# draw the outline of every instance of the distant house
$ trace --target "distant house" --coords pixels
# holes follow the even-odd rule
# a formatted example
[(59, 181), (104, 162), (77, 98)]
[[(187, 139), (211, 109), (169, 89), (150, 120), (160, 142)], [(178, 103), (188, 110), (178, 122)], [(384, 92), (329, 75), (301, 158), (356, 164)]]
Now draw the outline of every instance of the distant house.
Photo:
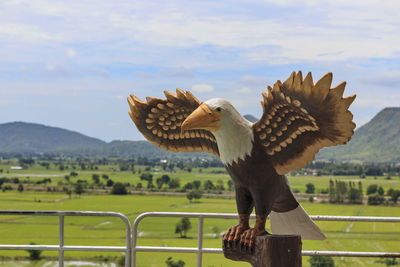
[(23, 167), (21, 166), (12, 166), (11, 165), (10, 170), (23, 170)]

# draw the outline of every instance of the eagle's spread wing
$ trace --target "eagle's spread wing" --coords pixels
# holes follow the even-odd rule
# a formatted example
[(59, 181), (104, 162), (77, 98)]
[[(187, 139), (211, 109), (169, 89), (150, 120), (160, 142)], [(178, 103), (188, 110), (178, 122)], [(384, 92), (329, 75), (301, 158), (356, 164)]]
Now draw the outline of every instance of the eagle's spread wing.
[(181, 123), (202, 103), (188, 91), (184, 92), (177, 88), (177, 96), (167, 91), (164, 92), (166, 99), (154, 98), (146, 98), (147, 102), (142, 101), (134, 95), (128, 96), (128, 102), (130, 106), (129, 115), (141, 133), (152, 143), (164, 149), (179, 152), (209, 152), (219, 156), (216, 141), (212, 133), (206, 130), (190, 130), (181, 132)]
[(355, 95), (346, 98), (342, 98), (346, 83), (342, 82), (334, 88), (330, 89), (332, 78), (332, 73), (325, 74), (314, 86), (310, 72), (303, 81), (301, 72), (294, 73), (284, 82), (277, 81), (273, 88), (268, 87), (269, 93), (263, 93), (264, 100), (262, 104), (264, 112), (261, 119), (253, 125), (255, 136), (255, 141), (259, 143), (270, 157), (277, 172), (283, 174), (306, 166), (313, 160), (315, 155), (321, 148), (345, 143), (349, 141), (354, 132), (355, 124), (352, 120), (353, 116), (348, 109), (350, 105), (355, 99)]

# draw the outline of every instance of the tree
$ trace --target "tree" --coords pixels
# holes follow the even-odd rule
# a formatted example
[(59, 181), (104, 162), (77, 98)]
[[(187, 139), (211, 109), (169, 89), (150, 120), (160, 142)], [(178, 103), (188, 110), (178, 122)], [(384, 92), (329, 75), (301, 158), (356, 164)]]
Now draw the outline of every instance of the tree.
[(313, 194), (315, 192), (315, 188), (314, 184), (310, 183), (309, 183), (307, 184), (306, 185), (306, 193), (309, 194)]
[(202, 192), (199, 190), (193, 190), (189, 192), (186, 195), (186, 196), (191, 203), (193, 199), (200, 199), (202, 196)]
[(185, 262), (181, 260), (175, 261), (174, 261), (172, 257), (168, 257), (168, 258), (165, 262), (167, 265), (167, 267), (183, 267), (185, 266)]
[(329, 256), (311, 256), (309, 260), (310, 266), (313, 267), (334, 267), (334, 260)]
[(143, 186), (142, 183), (138, 182), (140, 183), (137, 183), (136, 188), (137, 189), (142, 189)]
[(189, 190), (193, 189), (193, 183), (191, 182), (189, 182), (187, 183), (183, 186), (184, 191), (185, 190)]
[(187, 237), (186, 235), (187, 231), (191, 229), (191, 223), (189, 219), (190, 218), (183, 218), (176, 224), (175, 233), (179, 233), (181, 238), (185, 238)]
[(125, 185), (119, 182), (118, 182), (114, 184), (111, 191), (111, 194), (118, 195), (126, 195), (127, 193), (127, 191)]
[(191, 191), (187, 193), (186, 196), (189, 201), (192, 202), (193, 197), (194, 199), (193, 191)]
[[(29, 254), (29, 258), (32, 260), (39, 260), (40, 258), (40, 256), (42, 252), (41, 250), (26, 250)], [(30, 245), (36, 245), (36, 243), (31, 242)]]
[(19, 184), (17, 189), (19, 192), (23, 192), (24, 190), (24, 188), (22, 184)]
[(179, 188), (180, 186), (180, 180), (177, 178), (173, 178), (175, 179), (171, 179), (168, 184), (169, 188), (172, 189)]
[(162, 180), (164, 184), (168, 184), (171, 179), (172, 178), (168, 177), (170, 176), (165, 174), (161, 176), (161, 180)]
[(72, 191), (70, 187), (64, 187), (63, 190), (69, 197), (70, 200), (72, 196)]
[(369, 195), (374, 194), (378, 192), (378, 185), (376, 184), (372, 184), (367, 187), (367, 191), (366, 194)]
[(85, 192), (84, 187), (82, 184), (82, 183), (79, 182), (75, 184), (74, 192), (80, 196), (81, 196), (81, 194)]
[(386, 264), (384, 265), (388, 266), (396, 266), (400, 265), (400, 261), (395, 258), (387, 258), (385, 259), (377, 260), (376, 263)]
[(377, 193), (373, 194), (372, 194), (368, 196), (368, 205), (381, 205), (384, 201), (385, 200), (383, 196), (382, 196)]
[(223, 180), (219, 179), (217, 182), (217, 184), (216, 189), (219, 190), (224, 191), (225, 189), (223, 183), (224, 185)]
[(197, 180), (196, 180), (192, 182), (194, 188), (196, 189), (200, 189), (201, 185), (201, 181)]
[(107, 185), (108, 187), (113, 186), (114, 182), (112, 179), (108, 179), (106, 183), (106, 187)]
[(207, 180), (204, 184), (204, 190), (213, 190), (215, 187), (211, 180)]
[(100, 176), (97, 174), (92, 174), (92, 180), (93, 180), (95, 184), (99, 184), (100, 182)]
[(154, 188), (153, 182), (152, 181), (148, 181), (147, 188), (150, 189)]
[(162, 189), (160, 188), (162, 187), (164, 183), (161, 177), (160, 177), (156, 179), (156, 184), (158, 189)]
[(384, 195), (384, 190), (380, 185), (378, 189), (378, 194), (382, 196)]
[(146, 173), (142, 173), (140, 176), (140, 180), (150, 182), (148, 181), (152, 181), (153, 177), (153, 175), (151, 173), (147, 172)]
[(351, 187), (348, 194), (348, 202), (352, 204), (360, 204), (362, 201), (362, 197), (360, 193), (359, 189), (357, 189), (353, 187)]
[(395, 190), (391, 188), (391, 190), (390, 188), (387, 192), (388, 196), (390, 196), (391, 202), (392, 200), (394, 204), (396, 204), (400, 196), (400, 190)]
[(333, 180), (329, 180), (329, 202), (332, 203), (336, 203), (336, 193), (335, 186)]

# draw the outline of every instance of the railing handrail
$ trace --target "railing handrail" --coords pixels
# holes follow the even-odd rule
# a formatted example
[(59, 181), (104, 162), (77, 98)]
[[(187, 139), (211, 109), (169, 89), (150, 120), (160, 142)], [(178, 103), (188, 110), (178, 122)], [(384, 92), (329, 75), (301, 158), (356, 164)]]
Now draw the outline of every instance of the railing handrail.
[[(205, 218), (237, 219), (239, 215), (231, 213), (203, 213), (181, 212), (146, 212), (138, 215), (132, 224), (127, 216), (119, 212), (99, 211), (67, 211), (49, 210), (45, 211), (29, 210), (0, 210), (0, 215), (28, 215), (51, 216), (57, 216), (60, 218), (59, 225), (59, 245), (0, 245), (0, 250), (48, 250), (59, 251), (59, 266), (63, 267), (64, 261), (64, 251), (102, 251), (125, 252), (125, 267), (136, 266), (136, 256), (137, 252), (166, 252), (197, 253), (197, 266), (201, 266), (202, 262), (202, 254), (206, 253), (219, 254), (223, 253), (222, 248), (203, 248), (203, 228)], [(64, 216), (104, 216), (118, 217), (124, 221), (126, 228), (126, 246), (68, 246), (64, 245)], [(145, 217), (179, 217), (198, 218), (199, 222), (198, 226), (197, 241), (197, 247), (167, 247), (145, 246), (137, 246), (137, 237), (139, 224)], [(400, 253), (396, 252), (368, 252), (346, 251), (324, 251), (302, 250), (302, 256), (312, 256), (316, 255), (325, 256), (358, 257), (391, 257), (400, 258)], [(353, 216), (309, 215), (314, 221), (341, 221), (364, 222), (400, 222), (400, 217)], [(255, 218), (254, 213), (250, 218)]]
[[(203, 248), (202, 243), (196, 247), (168, 247), (146, 246), (137, 246), (137, 236), (139, 223), (146, 217), (178, 217), (199, 218), (199, 229), (197, 237), (198, 241), (203, 239), (202, 228), (200, 232), (200, 226), (203, 227), (203, 222), (204, 218), (238, 219), (238, 215), (230, 213), (202, 213), (180, 212), (146, 212), (137, 216), (132, 225), (132, 261), (133, 267), (136, 267), (136, 252), (166, 252), (197, 253), (197, 267), (201, 267), (202, 258), (201, 257), (203, 253), (221, 254), (224, 251), (220, 248)], [(325, 251), (303, 250), (302, 253), (303, 256), (329, 256), (352, 257), (389, 257), (400, 258), (400, 252), (379, 252), (335, 251)], [(365, 216), (344, 216), (322, 215), (310, 215), (311, 218), (316, 221), (341, 221), (364, 222), (400, 222), (400, 217), (387, 217)], [(256, 218), (253, 213), (250, 218)]]
[[(46, 250), (59, 251), (59, 267), (64, 267), (64, 251), (102, 251), (125, 252), (125, 267), (131, 267), (132, 246), (131, 237), (132, 239), (131, 222), (124, 214), (118, 212), (102, 211), (70, 211), (48, 210), (43, 211), (37, 210), (0, 210), (0, 215), (27, 215), (50, 216), (59, 216), (59, 245), (0, 245), (0, 250)], [(119, 246), (68, 246), (64, 245), (64, 216), (91, 216), (114, 217), (120, 218), (125, 224), (126, 234), (125, 239), (126, 243), (125, 247)]]

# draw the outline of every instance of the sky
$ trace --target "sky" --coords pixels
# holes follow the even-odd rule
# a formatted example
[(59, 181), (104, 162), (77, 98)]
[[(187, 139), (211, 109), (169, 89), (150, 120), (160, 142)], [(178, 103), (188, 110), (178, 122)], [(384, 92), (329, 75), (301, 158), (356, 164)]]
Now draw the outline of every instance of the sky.
[(358, 94), (350, 109), (359, 128), (385, 107), (400, 106), (400, 1), (394, 0), (354, 0), (300, 1), (296, 0), (196, 1), (163, 0), (153, 1), (118, 0), (114, 1), (88, 0), (0, 0), (0, 123), (16, 121), (32, 122), (69, 129), (107, 141), (116, 140), (140, 140), (144, 139), (129, 119), (126, 97), (133, 93), (142, 99), (147, 96), (162, 97), (164, 90), (174, 91), (176, 87), (191, 91), (202, 101), (216, 97), (228, 99), (243, 114), (261, 115), (261, 92), (278, 80), (285, 80), (292, 71), (312, 72), (315, 81), (327, 72), (334, 72), (334, 85), (347, 80), (345, 95)]

